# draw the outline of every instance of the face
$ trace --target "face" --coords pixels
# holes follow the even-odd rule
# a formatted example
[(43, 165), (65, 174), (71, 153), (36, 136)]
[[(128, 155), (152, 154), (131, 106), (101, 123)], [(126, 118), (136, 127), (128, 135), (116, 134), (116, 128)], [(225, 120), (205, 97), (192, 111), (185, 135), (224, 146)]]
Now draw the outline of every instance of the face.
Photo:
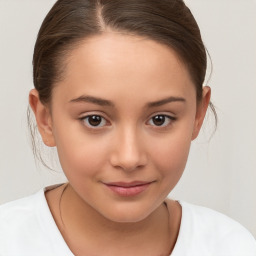
[[(179, 59), (174, 51), (163, 45), (148, 39), (115, 33), (107, 33), (87, 39), (72, 51), (67, 61), (64, 79), (55, 86), (53, 90), (50, 115), (42, 105), (42, 109), (46, 111), (42, 122), (37, 115), (37, 120), (40, 131), (45, 142), (49, 146), (56, 146), (62, 167), (73, 189), (82, 200), (84, 204), (112, 221), (123, 222), (135, 222), (144, 219), (160, 206), (169, 193), (178, 182), (183, 172), (187, 159), (191, 142), (198, 134), (209, 100), (209, 92), (204, 94), (203, 104), (197, 106), (195, 87), (185, 66)], [(32, 106), (36, 114), (41, 112)]]

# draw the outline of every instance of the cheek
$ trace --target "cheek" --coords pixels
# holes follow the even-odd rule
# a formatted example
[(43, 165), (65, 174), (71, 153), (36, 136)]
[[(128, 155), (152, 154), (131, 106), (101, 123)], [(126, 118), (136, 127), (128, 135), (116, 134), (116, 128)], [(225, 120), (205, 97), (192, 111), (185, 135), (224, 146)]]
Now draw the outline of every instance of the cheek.
[(183, 174), (189, 153), (190, 143), (188, 140), (180, 140), (176, 137), (175, 139), (170, 139), (169, 142), (155, 147), (153, 155), (154, 156), (153, 160), (154, 168), (158, 170), (158, 176), (160, 181), (159, 186), (159, 190), (164, 198), (172, 191), (179, 181)]
[(151, 151), (152, 161), (155, 166), (159, 171), (159, 173), (162, 177), (166, 179), (166, 182), (174, 182), (172, 183), (178, 182), (184, 170), (188, 157), (190, 147), (191, 143), (191, 134), (187, 132), (187, 133), (180, 130), (179, 132), (175, 132), (155, 142), (153, 147), (151, 147)]
[(62, 168), (68, 179), (71, 178), (70, 176), (78, 177), (96, 175), (99, 170), (102, 169), (102, 165), (106, 162), (107, 156), (108, 142), (106, 137), (98, 138), (95, 136), (88, 136), (84, 131), (82, 132), (77, 129), (74, 131), (66, 126), (66, 130), (60, 129), (56, 129), (56, 137), (55, 137), (59, 158)]

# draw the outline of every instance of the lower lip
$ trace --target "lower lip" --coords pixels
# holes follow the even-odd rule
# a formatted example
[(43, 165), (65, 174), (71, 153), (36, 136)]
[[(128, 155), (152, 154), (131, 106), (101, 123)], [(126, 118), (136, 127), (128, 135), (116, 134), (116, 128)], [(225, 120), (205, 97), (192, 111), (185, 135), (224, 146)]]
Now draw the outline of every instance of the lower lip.
[(119, 186), (107, 185), (105, 184), (107, 187), (115, 193), (119, 195), (119, 196), (128, 197), (134, 196), (138, 195), (147, 189), (151, 183), (149, 183), (145, 184), (131, 187), (123, 187)]

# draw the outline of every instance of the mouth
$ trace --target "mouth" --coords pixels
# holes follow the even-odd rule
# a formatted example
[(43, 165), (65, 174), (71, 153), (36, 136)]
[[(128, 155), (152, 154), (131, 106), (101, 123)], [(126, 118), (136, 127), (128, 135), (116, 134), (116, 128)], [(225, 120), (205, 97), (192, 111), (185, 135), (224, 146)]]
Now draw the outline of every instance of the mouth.
[(103, 183), (106, 187), (110, 189), (111, 191), (120, 196), (127, 197), (135, 196), (141, 193), (147, 189), (153, 182), (141, 181), (134, 181), (132, 182), (119, 182)]

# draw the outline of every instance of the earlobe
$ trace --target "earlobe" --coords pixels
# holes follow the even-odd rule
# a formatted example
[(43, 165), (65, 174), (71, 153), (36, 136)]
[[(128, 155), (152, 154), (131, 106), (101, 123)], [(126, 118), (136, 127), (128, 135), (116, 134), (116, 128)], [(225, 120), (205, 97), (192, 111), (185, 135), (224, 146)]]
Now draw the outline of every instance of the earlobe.
[(36, 120), (38, 129), (41, 135), (44, 144), (50, 147), (54, 147), (55, 146), (55, 142), (52, 130), (52, 120), (49, 108), (40, 101), (38, 92), (36, 89), (32, 89), (29, 94), (29, 102), (30, 106), (34, 113)]
[(203, 93), (201, 102), (198, 105), (197, 110), (196, 117), (194, 125), (194, 128), (192, 136), (192, 140), (196, 139), (198, 135), (204, 120), (205, 116), (206, 113), (210, 102), (211, 95), (211, 91), (210, 87), (206, 86), (204, 87), (203, 88)]

